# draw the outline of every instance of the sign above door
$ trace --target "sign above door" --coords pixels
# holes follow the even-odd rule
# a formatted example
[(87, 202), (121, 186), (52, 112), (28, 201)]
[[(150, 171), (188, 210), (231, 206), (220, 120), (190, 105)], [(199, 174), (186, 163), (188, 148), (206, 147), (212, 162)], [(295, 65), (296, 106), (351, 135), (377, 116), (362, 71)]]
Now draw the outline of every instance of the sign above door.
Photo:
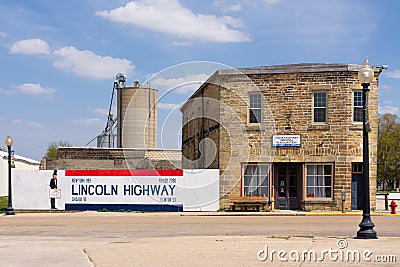
[(300, 147), (301, 145), (301, 139), (300, 135), (273, 135), (273, 146), (278, 147)]

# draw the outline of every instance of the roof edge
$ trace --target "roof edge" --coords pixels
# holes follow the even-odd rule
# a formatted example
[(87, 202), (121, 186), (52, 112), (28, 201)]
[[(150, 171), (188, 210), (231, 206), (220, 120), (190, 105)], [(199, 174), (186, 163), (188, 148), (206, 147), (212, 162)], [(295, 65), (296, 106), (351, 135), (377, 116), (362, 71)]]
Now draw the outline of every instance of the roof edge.
[[(228, 75), (234, 75), (242, 73), (247, 75), (266, 74), (275, 74), (298, 73), (323, 72), (348, 71), (357, 71), (364, 65), (360, 64), (352, 64), (330, 63), (300, 63), (296, 64), (291, 64), (268, 66), (264, 66), (244, 68), (232, 69), (223, 69), (216, 71), (217, 75), (221, 76)], [(385, 67), (383, 66), (373, 66), (374, 72), (381, 72)]]
[[(298, 63), (296, 64), (290, 64), (267, 66), (252, 67), (246, 68), (241, 68), (221, 69), (214, 72), (206, 81), (202, 83), (196, 91), (190, 96), (180, 108), (181, 112), (189, 101), (203, 89), (208, 83), (212, 83), (217, 77), (235, 75), (249, 75), (272, 74), (280, 74), (303, 73), (328, 72), (356, 72), (364, 66), (361, 64), (354, 64), (332, 63)], [(387, 69), (387, 66), (380, 65), (378, 66), (372, 66), (373, 70), (379, 74), (384, 70)]]

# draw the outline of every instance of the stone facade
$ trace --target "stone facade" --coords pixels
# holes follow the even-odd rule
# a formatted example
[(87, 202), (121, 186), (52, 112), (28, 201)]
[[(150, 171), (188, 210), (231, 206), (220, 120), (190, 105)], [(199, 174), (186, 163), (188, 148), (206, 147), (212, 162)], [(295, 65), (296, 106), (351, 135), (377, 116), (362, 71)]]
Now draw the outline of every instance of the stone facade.
[[(263, 193), (268, 198), (271, 209), (342, 210), (341, 192), (345, 192), (345, 210), (357, 209), (357, 169), (362, 161), (362, 123), (354, 120), (354, 99), (361, 90), (357, 75), (361, 65), (345, 64), (296, 64), (289, 65), (248, 68), (233, 70), (219, 70), (212, 76), (196, 91), (182, 108), (183, 118), (182, 140), (183, 168), (220, 168), (220, 208), (228, 208), (232, 197), (244, 197), (252, 185), (245, 182), (246, 168), (250, 170), (250, 165), (261, 165), (257, 172), (263, 168), (267, 168), (267, 174), (258, 175), (258, 178), (267, 177), (267, 184)], [(374, 67), (375, 79), (371, 85), (368, 100), (369, 121), (372, 130), (369, 134), (370, 160), (369, 173), (370, 177), (371, 209), (375, 209), (378, 115), (378, 77), (383, 67)], [(273, 144), (272, 140), (275, 135), (293, 135), (301, 137), (299, 146), (279, 147)], [(326, 118), (324, 122), (318, 122), (314, 113), (319, 112), (315, 98), (321, 95), (326, 96), (325, 114)], [(250, 113), (249, 100), (252, 94), (261, 95), (261, 108), (256, 106)], [(261, 109), (259, 123), (250, 123), (250, 117), (257, 108)], [(313, 174), (313, 169), (323, 172), (324, 178)], [(321, 177), (324, 181), (323, 188), (316, 184)]]
[(181, 169), (181, 151), (179, 150), (142, 149), (126, 149), (104, 148), (84, 148), (62, 147), (58, 149), (59, 154), (59, 158), (53, 159), (44, 158), (41, 163), (41, 169), (59, 169), (63, 170), (70, 169), (79, 169), (83, 170), (88, 169), (111, 169), (163, 169)]

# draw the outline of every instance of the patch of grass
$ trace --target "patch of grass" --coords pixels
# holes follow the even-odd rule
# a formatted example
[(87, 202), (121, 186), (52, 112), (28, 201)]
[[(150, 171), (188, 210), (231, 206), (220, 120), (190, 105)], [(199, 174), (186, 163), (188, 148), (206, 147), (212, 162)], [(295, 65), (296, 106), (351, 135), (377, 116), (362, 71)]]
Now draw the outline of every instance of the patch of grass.
[(140, 213), (140, 211), (136, 211), (128, 209), (128, 210), (123, 209), (115, 210), (109, 210), (106, 208), (104, 208), (97, 211), (98, 212), (122, 212), (133, 213), (131, 212), (136, 213)]
[(8, 206), (8, 197), (0, 197), (0, 213), (5, 213), (6, 210)]
[(107, 212), (111, 211), (105, 208), (102, 209), (97, 211), (100, 212)]

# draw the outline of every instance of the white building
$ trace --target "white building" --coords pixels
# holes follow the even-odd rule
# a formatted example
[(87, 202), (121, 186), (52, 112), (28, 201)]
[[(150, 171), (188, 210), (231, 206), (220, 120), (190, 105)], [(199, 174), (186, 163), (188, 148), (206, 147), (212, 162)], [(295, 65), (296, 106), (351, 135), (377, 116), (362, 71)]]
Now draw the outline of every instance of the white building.
[[(0, 196), (8, 196), (8, 152), (2, 151), (0, 151)], [(16, 155), (14, 156), (15, 170), (39, 170), (39, 168), (40, 162), (27, 158), (20, 156)]]

